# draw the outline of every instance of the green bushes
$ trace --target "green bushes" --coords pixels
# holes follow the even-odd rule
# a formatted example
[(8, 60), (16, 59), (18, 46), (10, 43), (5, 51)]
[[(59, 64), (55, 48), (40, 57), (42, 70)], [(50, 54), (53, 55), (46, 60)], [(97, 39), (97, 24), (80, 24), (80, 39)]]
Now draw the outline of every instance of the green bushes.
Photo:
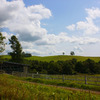
[(30, 66), (29, 71), (35, 73), (33, 72), (37, 72), (45, 74), (59, 74), (63, 75), (61, 74), (71, 75), (79, 73), (88, 74), (100, 74), (100, 62), (94, 62), (93, 60), (89, 59), (86, 60), (82, 62), (80, 61), (76, 61), (78, 60), (74, 58), (71, 60), (64, 61), (60, 61), (54, 62), (55, 61), (46, 62), (35, 60), (29, 62)]

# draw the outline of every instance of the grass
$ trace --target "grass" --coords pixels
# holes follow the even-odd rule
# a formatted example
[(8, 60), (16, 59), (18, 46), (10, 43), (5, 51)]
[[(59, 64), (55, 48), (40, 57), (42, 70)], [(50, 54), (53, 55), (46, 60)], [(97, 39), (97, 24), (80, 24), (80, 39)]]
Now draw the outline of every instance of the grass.
[(0, 100), (100, 100), (100, 96), (95, 94), (91, 94), (89, 91), (88, 93), (81, 91), (77, 91), (79, 92), (75, 91), (67, 90), (62, 88), (51, 86), (47, 86), (39, 84), (37, 84), (26, 82), (21, 81), (18, 77), (16, 77), (9, 75), (4, 74), (0, 74)]
[[(100, 61), (100, 57), (91, 57), (77, 56), (63, 55), (57, 55), (55, 56), (43, 56), (45, 57), (38, 56), (26, 57), (25, 59), (29, 60), (33, 60), (44, 61), (48, 61), (46, 62), (52, 61), (56, 61), (60, 60), (64, 61), (73, 59), (74, 58), (75, 58), (79, 61), (84, 61), (89, 58), (90, 59), (94, 60), (96, 62)], [(7, 58), (5, 59), (10, 59), (11, 57), (7, 55), (2, 56), (3, 59)]]
[(43, 61), (47, 61), (48, 62), (53, 60), (54, 61), (62, 60), (63, 61), (70, 60), (74, 58), (75, 58), (79, 61), (84, 61), (89, 58), (90, 59), (94, 60), (96, 62), (100, 61), (100, 57), (91, 57), (77, 56), (73, 56), (63, 55), (60, 55), (56, 56), (46, 56), (44, 57), (34, 56), (26, 58), (26, 59), (31, 60), (36, 60)]
[(96, 91), (100, 91), (100, 86), (91, 85), (81, 84), (77, 84), (76, 82), (66, 81), (62, 82), (62, 80), (53, 80), (45, 79), (35, 78), (25, 77), (27, 78), (22, 78), (22, 80), (32, 82), (40, 83), (50, 85), (62, 86), (66, 87), (70, 87), (75, 88), (84, 89)]

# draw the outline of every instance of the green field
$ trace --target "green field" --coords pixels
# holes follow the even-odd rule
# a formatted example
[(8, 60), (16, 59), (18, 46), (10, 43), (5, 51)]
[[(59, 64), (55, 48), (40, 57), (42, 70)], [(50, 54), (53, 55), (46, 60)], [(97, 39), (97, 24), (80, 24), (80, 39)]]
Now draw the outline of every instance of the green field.
[[(75, 56), (61, 55), (58, 55), (54, 56), (43, 56), (45, 57), (38, 56), (26, 57), (25, 59), (29, 60), (33, 60), (44, 61), (48, 61), (46, 62), (52, 61), (56, 61), (60, 60), (64, 61), (73, 59), (74, 58), (78, 60), (76, 61), (85, 61), (87, 59), (91, 59), (95, 61), (96, 62), (100, 61), (100, 57), (89, 57), (79, 56)], [(12, 57), (5, 55), (7, 56), (2, 56), (2, 59), (6, 59), (4, 58), (10, 59)]]
[(81, 91), (69, 90), (59, 87), (52, 86), (48, 86), (40, 84), (30, 83), (25, 81), (21, 81), (21, 79), (20, 78), (9, 75), (4, 74), (0, 74), (0, 100), (100, 100), (100, 95), (98, 94), (93, 94), (89, 91), (90, 92)]

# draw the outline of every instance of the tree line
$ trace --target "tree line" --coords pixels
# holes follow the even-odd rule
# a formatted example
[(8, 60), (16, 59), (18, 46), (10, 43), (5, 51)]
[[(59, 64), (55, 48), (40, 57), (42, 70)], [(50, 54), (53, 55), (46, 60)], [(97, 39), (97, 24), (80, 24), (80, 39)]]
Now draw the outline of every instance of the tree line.
[(37, 73), (46, 74), (63, 74), (70, 75), (82, 73), (85, 74), (100, 74), (100, 61), (98, 62), (93, 61), (95, 60), (88, 59), (82, 62), (83, 61), (77, 61), (77, 59), (73, 58), (72, 60), (62, 61), (56, 61), (58, 62), (50, 61), (51, 62), (41, 61), (35, 60), (29, 61), (30, 66), (29, 68), (29, 72), (35, 73), (39, 72)]
[[(98, 62), (96, 62), (90, 59), (88, 59), (82, 62), (83, 61), (77, 61), (77, 59), (73, 58), (72, 60), (62, 61), (58, 61), (56, 62), (52, 61), (48, 62), (44, 61), (40, 61), (36, 60), (28, 61), (24, 59), (25, 55), (25, 54), (22, 50), (21, 44), (20, 43), (15, 35), (14, 35), (9, 39), (9, 43), (12, 50), (12, 52), (9, 52), (9, 55), (11, 55), (11, 57), (10, 61), (14, 62), (23, 63), (27, 63), (28, 65), (28, 62), (30, 66), (29, 68), (29, 72), (35, 73), (40, 72), (38, 73), (49, 74), (76, 74), (80, 73), (89, 74), (100, 74), (100, 61)], [(2, 53), (5, 49), (5, 48), (6, 42), (5, 44), (4, 39), (7, 38), (3, 36), (1, 32), (0, 33), (0, 53)], [(26, 54), (27, 57), (32, 55), (30, 55), (30, 54)], [(73, 56), (74, 54), (74, 52), (70, 52), (72, 53)]]

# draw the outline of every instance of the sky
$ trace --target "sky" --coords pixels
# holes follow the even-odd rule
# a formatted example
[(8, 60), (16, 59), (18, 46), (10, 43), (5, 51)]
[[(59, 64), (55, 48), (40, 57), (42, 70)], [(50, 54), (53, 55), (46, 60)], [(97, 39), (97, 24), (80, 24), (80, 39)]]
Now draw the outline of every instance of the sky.
[(62, 55), (63, 52), (65, 52), (65, 55), (70, 55), (70, 52), (73, 51), (75, 52), (75, 55), (82, 56), (100, 56), (100, 5), (100, 0), (0, 0), (0, 30), (5, 37), (6, 35), (6, 39), (5, 41), (7, 44), (5, 48), (5, 51), (1, 54), (6, 54), (11, 51), (11, 50), (8, 39), (13, 35), (17, 35), (16, 36), (20, 42), (24, 52), (29, 53), (36, 56), (47, 56), (58, 55)]

